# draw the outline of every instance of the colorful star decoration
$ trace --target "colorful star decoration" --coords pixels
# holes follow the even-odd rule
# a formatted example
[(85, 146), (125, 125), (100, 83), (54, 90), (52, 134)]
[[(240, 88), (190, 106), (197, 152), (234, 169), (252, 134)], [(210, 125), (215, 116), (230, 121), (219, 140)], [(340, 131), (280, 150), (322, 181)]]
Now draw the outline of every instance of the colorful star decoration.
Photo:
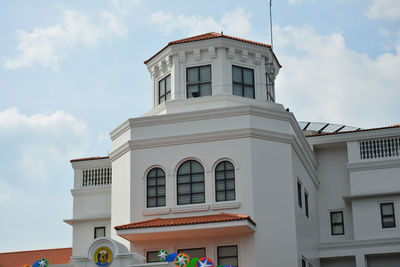
[(197, 263), (196, 267), (214, 267), (214, 264), (212, 260), (206, 257), (202, 257), (202, 259), (201, 257)]
[(48, 265), (48, 260), (47, 260), (43, 258), (38, 261), (38, 266), (41, 267), (47, 267)]
[(181, 253), (177, 255), (174, 261), (175, 266), (180, 267), (184, 267), (189, 263), (190, 259), (188, 255), (184, 253)]
[(163, 262), (167, 260), (169, 254), (167, 250), (163, 249), (158, 252), (158, 256), (159, 260)]

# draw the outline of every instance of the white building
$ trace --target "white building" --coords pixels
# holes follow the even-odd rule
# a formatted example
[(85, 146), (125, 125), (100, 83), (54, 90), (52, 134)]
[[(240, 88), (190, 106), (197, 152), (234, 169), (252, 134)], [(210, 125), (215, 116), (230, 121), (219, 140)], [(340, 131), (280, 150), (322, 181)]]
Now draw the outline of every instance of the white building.
[[(287, 266), (355, 266), (359, 267), (400, 266), (400, 230), (396, 219), (400, 213), (400, 126), (362, 130), (347, 126), (298, 122), (293, 114), (275, 101), (274, 80), (281, 67), (269, 45), (215, 33), (210, 33), (171, 42), (145, 63), (151, 75), (153, 93), (153, 108), (142, 117), (129, 119), (111, 132), (112, 150), (109, 156), (71, 160), (75, 175), (72, 193), (74, 200), (73, 218), (65, 221), (73, 226), (73, 254), (71, 262), (72, 266), (95, 266), (95, 251), (102, 246), (108, 247), (114, 256), (110, 266), (143, 266), (157, 258), (157, 252), (163, 248), (171, 252), (184, 252), (193, 258), (206, 256), (214, 260), (216, 265), (289, 267)], [(148, 266), (165, 266), (169, 263), (153, 264)]]

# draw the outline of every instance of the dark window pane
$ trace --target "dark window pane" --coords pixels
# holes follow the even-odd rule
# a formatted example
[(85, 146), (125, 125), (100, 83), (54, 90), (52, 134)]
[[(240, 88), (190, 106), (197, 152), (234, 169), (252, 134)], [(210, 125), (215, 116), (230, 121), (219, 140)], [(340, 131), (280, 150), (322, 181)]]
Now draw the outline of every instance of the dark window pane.
[(178, 255), (180, 253), (184, 253), (188, 255), (191, 259), (195, 258), (199, 258), (206, 257), (206, 252), (205, 248), (193, 248), (191, 249), (178, 249), (177, 251)]
[(191, 83), (198, 82), (198, 68), (188, 68), (187, 71), (187, 82)]
[(220, 201), (235, 200), (235, 177), (232, 163), (228, 161), (223, 161), (218, 164), (215, 169), (215, 183), (216, 197), (216, 201)]
[(94, 238), (105, 237), (105, 227), (95, 227), (94, 232)]
[(217, 247), (217, 258), (218, 256), (217, 263), (219, 265), (226, 265), (239, 266), (238, 263), (238, 249), (236, 245), (234, 246), (223, 246)]
[(211, 80), (211, 66), (202, 66), (204, 67), (200, 67), (200, 81), (203, 82), (210, 82)]
[(188, 160), (181, 165), (178, 170), (177, 181), (177, 193), (178, 205), (200, 203), (205, 203), (205, 195), (204, 174), (204, 170), (202, 166), (199, 162), (192, 160)]
[(150, 251), (146, 253), (146, 261), (147, 263), (160, 262), (160, 260), (158, 258), (158, 251)]
[(242, 73), (241, 68), (236, 66), (232, 66), (232, 78), (234, 83), (242, 83)]
[(212, 95), (212, 92), (211, 83), (207, 83), (203, 84), (200, 84), (200, 95), (203, 96), (207, 96)]
[(238, 84), (233, 84), (233, 95), (242, 96), (242, 85)]
[(164, 171), (160, 168), (152, 168), (154, 169), (150, 170), (147, 176), (147, 208), (154, 207), (166, 206), (165, 199), (165, 193), (166, 195), (165, 186), (165, 175)]
[(244, 68), (243, 71), (243, 80), (244, 84), (249, 85), (253, 85), (253, 70)]
[(243, 96), (249, 98), (255, 98), (254, 91), (254, 70), (248, 68), (236, 66), (232, 66), (232, 82), (233, 86), (232, 91), (233, 95)]

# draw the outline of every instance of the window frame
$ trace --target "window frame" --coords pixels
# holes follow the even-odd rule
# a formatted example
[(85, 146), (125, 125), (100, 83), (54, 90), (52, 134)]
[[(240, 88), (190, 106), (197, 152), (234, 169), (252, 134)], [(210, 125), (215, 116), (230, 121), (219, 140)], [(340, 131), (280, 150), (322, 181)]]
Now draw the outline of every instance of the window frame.
[[(186, 67), (186, 99), (200, 97), (202, 97), (200, 89), (200, 85), (205, 84), (210, 84), (211, 90), (211, 96), (212, 94), (212, 65), (210, 64), (205, 64), (207, 65), (194, 66), (190, 67)], [(203, 67), (209, 67), (210, 69), (210, 81), (205, 82), (201, 82), (200, 79), (200, 68), (202, 68)], [(197, 68), (198, 70), (198, 82), (194, 83), (189, 83), (188, 78), (188, 73), (189, 69), (194, 69)], [(198, 91), (198, 96), (193, 96), (193, 94), (190, 98), (188, 92), (188, 87), (191, 85), (197, 85), (198, 88), (197, 93)]]
[(309, 194), (305, 189), (304, 191), (304, 198), (305, 210), (305, 214), (308, 219), (309, 217)]
[[(222, 160), (215, 165), (214, 173), (215, 191), (215, 200), (216, 202), (235, 201), (236, 199), (236, 183), (235, 166), (231, 161), (227, 160)], [(217, 173), (224, 173), (224, 178), (219, 180), (218, 181), (224, 181), (224, 190), (217, 190)], [(233, 178), (226, 178), (226, 172), (231, 170), (226, 170), (226, 163), (232, 164)], [(231, 181), (229, 180), (233, 180), (233, 185), (234, 185), (233, 189), (229, 189), (229, 190), (226, 189), (227, 181)], [(227, 200), (227, 192), (229, 191), (233, 191), (234, 197), (235, 198), (231, 199)], [(218, 200), (218, 192), (224, 192), (224, 200)], [(224, 164), (224, 169), (221, 171), (217, 171), (218, 166), (221, 164)]]
[[(165, 207), (166, 205), (166, 178), (165, 171), (160, 167), (153, 167), (147, 172), (146, 177), (146, 208), (150, 208)], [(162, 185), (161, 186), (164, 186), (164, 195), (158, 195), (158, 188), (160, 185), (157, 184), (159, 178), (164, 178), (164, 184)], [(156, 192), (154, 197), (149, 197), (149, 188), (155, 188)], [(149, 198), (155, 198), (156, 204), (157, 205), (149, 207)], [(154, 178), (155, 180), (155, 185), (153, 186), (149, 186), (149, 178)], [(158, 205), (158, 199), (162, 197), (164, 197), (164, 205)], [(149, 177), (150, 172), (152, 171), (154, 170), (157, 172), (156, 173), (155, 177)], [(157, 176), (158, 170), (161, 170), (164, 175), (162, 176)]]
[[(338, 210), (340, 211), (330, 211), (330, 215), (331, 231), (331, 235), (334, 236), (344, 235), (345, 234), (344, 219), (344, 215), (343, 210)], [(333, 214), (336, 214), (334, 213), (339, 213), (341, 214), (342, 222), (340, 223), (333, 223), (332, 218)], [(342, 225), (342, 232), (340, 233), (334, 233), (333, 227), (337, 225)]]
[[(158, 102), (159, 104), (163, 103), (168, 101), (167, 99), (167, 95), (169, 94), (171, 98), (171, 90), (172, 92), (171, 83), (171, 74), (168, 74), (163, 78), (159, 80), (158, 85)], [(170, 79), (170, 89), (167, 93), (166, 87), (167, 88), (166, 83), (168, 76)], [(163, 95), (161, 95), (161, 91), (160, 90), (162, 81), (164, 84), (165, 91)], [(164, 99), (164, 101), (162, 102), (161, 103), (161, 99)], [(170, 100), (172, 98), (168, 99)]]
[[(236, 244), (233, 245), (224, 245), (216, 246), (217, 254), (216, 252), (217, 258), (217, 264), (215, 265), (221, 265), (220, 262), (220, 258), (229, 258), (236, 257), (238, 265), (234, 267), (239, 267), (239, 246)], [(225, 248), (226, 247), (236, 247), (236, 256), (224, 256), (220, 257), (220, 253), (219, 249), (221, 248)]]
[[(380, 203), (381, 221), (381, 223), (382, 229), (395, 228), (396, 228), (396, 224), (395, 211), (394, 202), (384, 202)], [(383, 213), (383, 209), (381, 208), (385, 205), (390, 205), (392, 208), (392, 214), (388, 215), (384, 215)], [(393, 225), (385, 226), (384, 219), (385, 218), (393, 218)]]
[[(101, 226), (97, 227), (94, 227), (94, 239), (102, 237), (106, 237), (106, 226)], [(97, 236), (96, 231), (99, 230), (102, 229), (104, 231), (104, 235), (102, 236)]]
[(302, 184), (299, 179), (298, 181), (297, 179), (297, 199), (298, 205), (302, 210), (303, 205), (302, 207)]
[[(206, 203), (205, 184), (205, 172), (203, 164), (202, 165), (200, 161), (193, 159), (188, 159), (181, 163), (178, 168), (176, 174), (176, 190), (177, 202), (176, 202), (178, 206), (189, 205)], [(181, 174), (181, 176), (188, 175), (190, 176), (189, 182), (179, 182), (179, 176), (180, 176), (179, 172), (180, 168), (187, 162), (190, 162), (190, 172), (187, 174)], [(203, 183), (204, 187), (202, 188), (204, 188), (203, 192), (192, 193), (192, 184), (194, 183)], [(186, 193), (182, 194), (179, 193), (179, 185), (183, 185), (181, 184), (189, 184), (190, 188), (190, 193)], [(193, 194), (198, 194), (201, 193), (204, 195), (204, 201), (202, 202), (197, 202), (193, 203)], [(192, 170), (192, 162), (197, 162), (202, 168), (202, 172), (193, 173)], [(179, 203), (179, 197), (183, 195), (189, 195), (190, 197), (190, 203), (186, 203), (182, 204)], [(203, 174), (203, 181), (201, 182), (192, 182), (192, 176), (197, 174)]]
[(155, 261), (148, 261), (149, 255), (151, 253), (156, 253), (157, 257), (158, 260), (158, 252), (160, 251), (146, 251), (146, 263), (153, 263), (160, 262), (159, 260)]
[(274, 102), (275, 102), (275, 98), (274, 91), (275, 87), (274, 86), (274, 81), (270, 76), (272, 73), (265, 72), (266, 78), (266, 85), (267, 101)]
[[(232, 95), (235, 95), (234, 92), (234, 85), (241, 85), (241, 95), (236, 95), (238, 96), (240, 96), (248, 98), (244, 94), (245, 90), (244, 92), (245, 85), (246, 86), (252, 87), (253, 91), (253, 98), (249, 98), (250, 99), (254, 99), (256, 98), (255, 93), (255, 73), (254, 69), (241, 66), (237, 65), (232, 65)], [(244, 83), (244, 78), (243, 71), (244, 69), (251, 70), (252, 74), (252, 79), (253, 83), (252, 85)], [(233, 76), (233, 69), (234, 67), (242, 69), (241, 70), (241, 83), (235, 82), (234, 83)]]
[(184, 253), (185, 253), (191, 258), (192, 258), (191, 255), (188, 255), (190, 254), (185, 252), (185, 251), (196, 250), (203, 250), (204, 252), (204, 256), (202, 257), (206, 257), (206, 247), (201, 247), (197, 248), (185, 248), (177, 249), (177, 252), (178, 254), (183, 252)]

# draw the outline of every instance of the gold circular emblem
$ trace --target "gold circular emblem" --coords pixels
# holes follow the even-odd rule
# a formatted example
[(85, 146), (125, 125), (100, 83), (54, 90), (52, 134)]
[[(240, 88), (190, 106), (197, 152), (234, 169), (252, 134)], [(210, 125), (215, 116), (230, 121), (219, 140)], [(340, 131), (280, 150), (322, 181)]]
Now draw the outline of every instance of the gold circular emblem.
[(112, 261), (113, 256), (112, 251), (107, 247), (103, 246), (101, 247), (100, 247), (95, 251), (94, 256), (93, 258), (95, 263), (100, 266), (105, 266), (109, 265)]

